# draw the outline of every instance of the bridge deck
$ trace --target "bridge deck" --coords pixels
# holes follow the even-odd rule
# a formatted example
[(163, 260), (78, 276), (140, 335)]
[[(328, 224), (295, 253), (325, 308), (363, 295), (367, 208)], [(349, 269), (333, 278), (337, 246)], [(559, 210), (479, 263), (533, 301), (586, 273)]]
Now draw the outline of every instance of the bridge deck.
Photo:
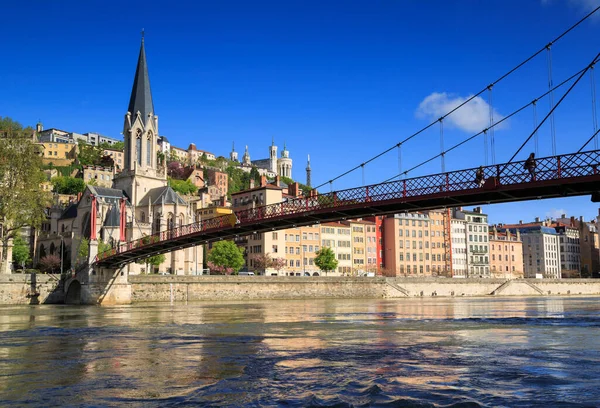
[(485, 183), (481, 188), (475, 181), (475, 168), (401, 180), (294, 199), (285, 202), (249, 209), (234, 211), (235, 217), (228, 215), (182, 226), (141, 239), (123, 244), (98, 256), (96, 264), (103, 267), (116, 267), (150, 256), (201, 244), (251, 234), (325, 222), (402, 212), (462, 206), (595, 194), (600, 190), (600, 150), (537, 159), (535, 174), (531, 174), (524, 167), (524, 161), (483, 167)]

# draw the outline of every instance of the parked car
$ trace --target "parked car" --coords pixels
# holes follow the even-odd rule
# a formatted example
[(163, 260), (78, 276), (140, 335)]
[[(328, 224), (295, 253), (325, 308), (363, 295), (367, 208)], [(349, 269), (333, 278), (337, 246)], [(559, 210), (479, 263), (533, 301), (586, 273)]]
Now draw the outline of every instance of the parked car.
[(238, 275), (241, 276), (253, 276), (255, 275), (254, 272), (250, 271), (242, 271), (238, 272)]

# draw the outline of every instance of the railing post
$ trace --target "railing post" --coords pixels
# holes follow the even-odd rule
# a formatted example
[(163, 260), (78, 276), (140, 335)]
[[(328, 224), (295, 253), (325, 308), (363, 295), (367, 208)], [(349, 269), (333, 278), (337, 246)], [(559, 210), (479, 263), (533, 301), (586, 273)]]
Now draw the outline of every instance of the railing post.
[(283, 217), (284, 213), (284, 203), (282, 202), (280, 204), (281, 214)]
[(449, 173), (446, 173), (446, 192), (450, 191), (449, 190)]
[(500, 172), (501, 174), (500, 166), (498, 165), (496, 165), (496, 183), (499, 184), (500, 184)]
[(403, 180), (403, 195), (402, 193), (403, 198), (406, 198), (407, 191), (406, 188), (406, 180)]
[(557, 156), (557, 165), (558, 177), (560, 180), (562, 171), (561, 166), (561, 157), (559, 156)]
[(368, 185), (365, 189), (365, 202), (371, 201), (369, 199), (369, 188)]

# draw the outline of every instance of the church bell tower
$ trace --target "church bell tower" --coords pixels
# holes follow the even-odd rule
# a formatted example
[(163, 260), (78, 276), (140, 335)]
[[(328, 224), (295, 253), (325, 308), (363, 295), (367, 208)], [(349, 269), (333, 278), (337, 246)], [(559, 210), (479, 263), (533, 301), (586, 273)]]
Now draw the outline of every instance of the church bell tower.
[(144, 195), (149, 189), (166, 185), (166, 173), (164, 167), (158, 165), (157, 160), (158, 132), (158, 117), (155, 113), (151, 91), (146, 57), (143, 33), (142, 35), (141, 45), (128, 108), (125, 118), (123, 131), (124, 141), (124, 150), (125, 162), (121, 173), (114, 179), (114, 187), (125, 190), (135, 205)]

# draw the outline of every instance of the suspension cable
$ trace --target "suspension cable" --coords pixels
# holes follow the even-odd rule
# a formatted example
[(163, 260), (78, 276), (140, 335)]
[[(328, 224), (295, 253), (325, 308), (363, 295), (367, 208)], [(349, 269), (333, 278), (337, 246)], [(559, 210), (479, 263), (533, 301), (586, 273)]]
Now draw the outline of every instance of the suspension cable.
[(443, 122), (443, 118), (439, 118), (440, 128), (440, 148), (441, 154), (440, 152), (441, 160), (441, 165), (442, 173), (445, 172), (445, 162), (444, 143), (444, 139)]
[(401, 147), (402, 147), (401, 143), (399, 143), (397, 144), (398, 152), (398, 171), (400, 175), (402, 172), (402, 152)]
[[(494, 131), (494, 127), (493, 104), (493, 84), (488, 86), (489, 94), (489, 130), (490, 138), (491, 146), (490, 144), (491, 150), (491, 156), (492, 164), (495, 164), (495, 152)], [(487, 149), (487, 142), (486, 147)], [(486, 154), (487, 156), (487, 151)]]
[(533, 121), (534, 127), (533, 125), (534, 131), (534, 150), (536, 157), (538, 154), (538, 133), (536, 129), (537, 129), (537, 100), (532, 101), (533, 113)]
[(486, 129), (482, 132), (484, 132), (484, 163), (486, 167), (488, 164), (488, 130)]
[[(596, 137), (600, 131), (600, 129), (597, 129), (592, 135), (582, 146), (576, 153), (580, 153), (590, 142), (592, 139), (596, 140)], [(598, 150), (596, 149), (595, 149), (593, 150)]]
[[(532, 101), (524, 105), (498, 121), (493, 126), (497, 126), (519, 113), (539, 100), (545, 97), (549, 94), (549, 90)], [(489, 129), (485, 129), (458, 143), (445, 151), (446, 154), (479, 136)], [(410, 172), (438, 158), (442, 154), (437, 154), (401, 173), (406, 176)], [(578, 76), (585, 72), (589, 68), (587, 67), (572, 75), (553, 88), (555, 90), (563, 86), (571, 81)], [(400, 173), (387, 179), (382, 182), (389, 182), (400, 176)], [(594, 63), (598, 61), (597, 57)]]
[[(585, 74), (595, 63), (600, 55), (598, 52), (592, 61), (583, 71), (565, 93), (554, 106), (544, 118), (537, 127), (534, 131), (525, 141), (506, 164), (511, 163), (512, 161), (531, 138), (533, 135), (553, 113), (559, 105), (563, 102), (566, 97), (583, 77)], [(549, 92), (553, 92), (552, 88)]]
[(361, 164), (362, 170), (362, 186), (365, 186), (366, 185), (365, 180), (365, 163), (363, 163)]
[[(552, 55), (551, 51), (552, 41), (546, 46), (547, 54), (548, 76), (548, 89), (551, 90), (553, 86), (552, 79)], [(555, 129), (554, 116), (552, 113), (550, 116), (551, 148), (552, 146), (552, 156), (556, 156), (556, 142)], [(553, 112), (554, 102), (553, 92), (550, 92), (549, 99), (549, 103), (550, 111)]]
[[(546, 50), (546, 45), (540, 49), (491, 83), (492, 86), (497, 84), (516, 71)], [(590, 17), (600, 9), (600, 5), (593, 10), (563, 32), (549, 43), (553, 44), (557, 42), (582, 23)], [(453, 113), (479, 96), (487, 90), (489, 85), (471, 96), (454, 108), (441, 117), (445, 118)], [(404, 139), (398, 143), (404, 144), (433, 126), (437, 123), (439, 119), (437, 119)], [(398, 145), (396, 143), (395, 145), (387, 149), (366, 161), (363, 163), (367, 164), (388, 153)], [(341, 178), (358, 169), (360, 165), (354, 167), (330, 180), (329, 183)], [(317, 189), (327, 184), (329, 182), (325, 182), (313, 188)]]
[[(590, 73), (591, 84), (592, 102), (592, 110), (593, 128), (596, 134), (597, 134), (598, 125), (597, 121), (596, 100), (596, 88), (595, 84), (594, 65), (591, 66)], [(597, 150), (598, 148), (598, 139), (594, 137), (594, 149)]]

